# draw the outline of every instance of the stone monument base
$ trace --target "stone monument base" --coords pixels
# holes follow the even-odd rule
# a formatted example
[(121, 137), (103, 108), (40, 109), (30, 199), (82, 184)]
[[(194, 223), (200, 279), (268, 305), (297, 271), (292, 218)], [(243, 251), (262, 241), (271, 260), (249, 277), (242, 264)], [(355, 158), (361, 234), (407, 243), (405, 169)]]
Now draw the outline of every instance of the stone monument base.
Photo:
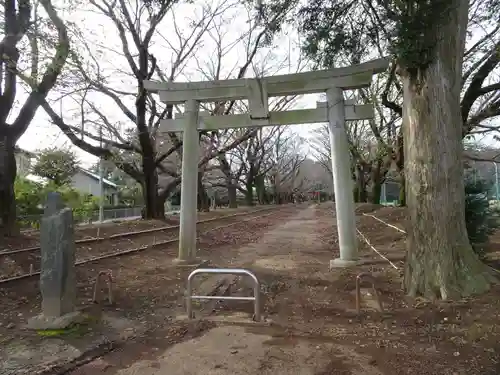
[(172, 263), (176, 266), (183, 267), (198, 267), (205, 266), (210, 262), (207, 260), (202, 260), (201, 258), (197, 258), (183, 259), (175, 258)]
[(74, 311), (76, 312), (69, 313), (59, 317), (52, 317), (41, 314), (38, 315), (29, 319), (27, 323), (26, 328), (36, 330), (60, 330), (65, 329), (74, 324), (83, 322), (85, 317), (80, 311)]
[(355, 260), (343, 260), (339, 258), (335, 258), (337, 259), (330, 260), (330, 265), (329, 263), (330, 270), (336, 268), (344, 268), (351, 267), (355, 266), (359, 264), (359, 261)]

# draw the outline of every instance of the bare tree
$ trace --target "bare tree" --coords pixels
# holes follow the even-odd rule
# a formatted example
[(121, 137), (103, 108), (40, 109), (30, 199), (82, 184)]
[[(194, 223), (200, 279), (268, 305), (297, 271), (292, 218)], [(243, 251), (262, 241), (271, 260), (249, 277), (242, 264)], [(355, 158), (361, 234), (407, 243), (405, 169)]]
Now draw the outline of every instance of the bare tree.
[[(69, 53), (70, 41), (65, 23), (59, 16), (55, 8), (50, 0), (40, 0), (36, 1), (24, 0), (2, 0), (3, 33), (0, 48), (1, 55), (0, 60), (0, 232), (7, 235), (16, 234), (16, 208), (14, 192), (14, 182), (16, 175), (16, 164), (14, 155), (16, 142), (26, 131), (41, 103), (53, 88), (65, 64)], [(19, 75), (24, 76), (30, 83), (27, 89), (28, 95), (24, 98), (18, 93), (19, 85), (18, 79)], [(48, 54), (44, 49), (43, 60), (39, 43), (42, 38), (46, 41), (50, 40)], [(13, 115), (13, 109), (18, 109), (17, 115)], [(40, 32), (46, 27), (51, 29), (43, 31), (44, 35)], [(18, 101), (21, 101), (20, 107), (16, 106)]]
[[(297, 134), (284, 127), (275, 136), (269, 158), (266, 160), (267, 172), (263, 172), (268, 181), (275, 202), (279, 204), (293, 201), (296, 193), (302, 192), (305, 183), (305, 179), (299, 175), (301, 166), (305, 159), (302, 148), (304, 144), (304, 139)], [(264, 189), (264, 186), (258, 185), (257, 193)]]
[[(197, 59), (198, 72), (208, 79), (214, 80), (232, 78), (241, 78), (249, 76), (260, 76), (276, 74), (276, 72), (281, 72), (288, 67), (288, 72), (292, 66), (289, 56), (275, 56), (273, 45), (269, 45), (268, 28), (262, 28), (259, 24), (252, 21), (252, 6), (246, 6), (249, 22), (247, 32), (232, 38), (227, 37), (230, 32), (226, 31), (221, 27), (216, 27), (208, 33), (216, 46), (213, 53), (205, 55), (205, 59)], [(262, 137), (265, 132), (258, 128), (250, 128), (246, 129), (234, 129), (218, 131), (212, 133), (214, 140), (220, 147), (229, 144), (236, 146), (231, 148), (225, 147), (226, 152), (219, 152), (217, 158), (223, 176), (214, 176), (218, 171), (214, 171), (209, 177), (211, 187), (226, 187), (230, 207), (236, 207), (237, 190), (246, 194), (252, 194), (253, 189), (246, 189), (241, 186), (240, 180), (243, 175), (248, 177), (244, 186), (254, 185), (253, 173), (255, 167), (245, 169), (245, 163), (236, 162), (235, 158), (242, 161), (242, 154), (250, 155), (259, 151), (262, 143), (257, 139)], [(213, 115), (225, 115), (248, 112), (247, 105), (242, 101), (215, 102), (204, 107)], [(239, 70), (234, 67), (225, 68), (225, 56), (235, 48), (242, 47), (245, 57), (241, 61)], [(281, 110), (292, 104), (294, 97), (271, 98), (270, 105), (270, 110)], [(305, 65), (301, 58), (293, 64), (293, 72), (301, 71)], [(247, 203), (254, 201), (248, 195)], [(203, 186), (199, 185), (202, 192)]]
[[(181, 157), (182, 140), (175, 133), (169, 133), (167, 138), (158, 135), (160, 120), (173, 117), (174, 106), (164, 106), (144, 89), (144, 81), (155, 77), (165, 81), (172, 81), (181, 74), (188, 61), (200, 47), (204, 34), (214, 25), (214, 20), (236, 4), (230, 1), (201, 5), (201, 14), (195, 15), (184, 28), (175, 13), (176, 1), (170, 1), (138, 3), (132, 0), (109, 1), (105, 0), (90, 0), (93, 13), (106, 19), (106, 25), (112, 27), (119, 41), (116, 49), (106, 40), (91, 41), (85, 31), (80, 33), (80, 44), (71, 51), (70, 78), (78, 83), (81, 89), (63, 98), (74, 103), (74, 113), (69, 116), (61, 116), (47, 99), (41, 104), (53, 121), (75, 145), (96, 156), (109, 160), (141, 184), (144, 198), (146, 217), (163, 217), (163, 201), (175, 188), (180, 181), (174, 156)], [(172, 52), (172, 59), (169, 69), (164, 69), (153, 52), (152, 45), (164, 41)], [(167, 39), (161, 32), (168, 15), (173, 26), (175, 37)], [(170, 178), (165, 185), (159, 187), (159, 173), (167, 174)], [(213, 155), (203, 157), (200, 163), (206, 163)], [(106, 61), (108, 67), (103, 67), (105, 56), (111, 57), (111, 61)]]
[[(165, 106), (143, 88), (143, 81), (155, 78), (166, 82), (176, 80), (181, 74), (189, 79), (190, 75), (185, 69), (191, 59), (199, 53), (204, 54), (200, 49), (210, 33), (214, 33), (226, 21), (226, 14), (240, 5), (235, 1), (223, 0), (218, 3), (194, 4), (195, 14), (184, 27), (175, 12), (178, 6), (174, 1), (136, 3), (131, 0), (91, 0), (92, 11), (105, 18), (108, 25), (112, 25), (119, 41), (116, 48), (107, 41), (90, 41), (88, 33), (81, 32), (79, 46), (72, 51), (70, 75), (79, 84), (80, 90), (64, 97), (76, 103), (73, 116), (61, 116), (47, 99), (41, 104), (53, 121), (69, 138), (75, 145), (96, 156), (109, 160), (141, 184), (146, 208), (145, 217), (163, 217), (164, 200), (175, 191), (181, 179), (179, 169), (182, 158), (182, 138), (177, 134), (159, 132), (160, 120), (174, 117), (175, 106)], [(230, 150), (254, 134), (250, 128), (237, 139), (232, 138), (230, 142), (214, 142), (218, 133), (200, 133), (200, 141), (215, 146), (199, 160), (201, 176), (205, 165), (213, 158)], [(250, 28), (253, 36), (244, 40), (248, 43), (249, 58), (238, 71), (237, 77), (245, 77), (258, 50), (269, 41), (267, 28), (255, 25)], [(167, 44), (173, 55), (168, 69), (163, 68), (165, 61), (156, 57), (153, 44)], [(234, 103), (215, 103), (212, 109), (230, 113), (235, 106)], [(168, 20), (172, 24), (174, 37), (164, 35), (162, 29)], [(107, 61), (107, 67), (103, 67), (104, 55), (111, 56), (112, 61)], [(121, 61), (123, 66), (117, 66), (116, 61)]]
[(329, 175), (333, 178), (331, 159), (331, 147), (329, 137), (329, 131), (328, 124), (323, 124), (317, 128), (313, 132), (313, 136), (308, 140), (309, 144), (312, 149), (314, 157)]
[[(264, 204), (273, 201), (277, 203), (287, 194), (288, 200), (294, 191), (297, 180), (297, 175), (300, 165), (304, 158), (299, 151), (302, 144), (302, 139), (290, 131), (289, 127), (283, 126), (276, 126), (265, 128), (256, 129), (256, 135), (241, 144), (231, 152), (226, 154), (226, 159), (231, 169), (224, 172), (231, 175), (235, 188), (245, 195), (246, 205), (253, 205), (256, 192), (258, 202)], [(228, 186), (222, 181), (214, 182), (214, 186)]]

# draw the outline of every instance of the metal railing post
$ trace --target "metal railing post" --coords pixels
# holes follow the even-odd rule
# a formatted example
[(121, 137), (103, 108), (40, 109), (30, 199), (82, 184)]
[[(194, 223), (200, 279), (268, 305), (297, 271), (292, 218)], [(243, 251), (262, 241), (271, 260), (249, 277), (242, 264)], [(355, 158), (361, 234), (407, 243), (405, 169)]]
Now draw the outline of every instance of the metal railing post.
[[(253, 319), (256, 321), (260, 321), (261, 317), (260, 310), (260, 283), (257, 277), (250, 271), (243, 269), (231, 269), (209, 268), (198, 268), (191, 272), (187, 278), (186, 297), (186, 308), (188, 319), (194, 318), (192, 303), (192, 299), (231, 300), (235, 300), (254, 301), (254, 314)], [(210, 296), (192, 295), (192, 279), (199, 274), (222, 274), (245, 275), (250, 277), (253, 282), (254, 296), (252, 297), (217, 296)]]
[(194, 318), (194, 315), (192, 309), (192, 278), (194, 275), (192, 272), (188, 277), (187, 281), (186, 300), (186, 308), (188, 319), (190, 319)]
[(360, 273), (356, 278), (356, 310), (359, 315), (361, 311), (361, 283), (362, 279), (364, 279), (370, 282), (371, 284), (373, 296), (378, 304), (380, 308), (380, 312), (384, 311), (378, 292), (375, 285), (375, 278), (371, 275), (367, 273)]

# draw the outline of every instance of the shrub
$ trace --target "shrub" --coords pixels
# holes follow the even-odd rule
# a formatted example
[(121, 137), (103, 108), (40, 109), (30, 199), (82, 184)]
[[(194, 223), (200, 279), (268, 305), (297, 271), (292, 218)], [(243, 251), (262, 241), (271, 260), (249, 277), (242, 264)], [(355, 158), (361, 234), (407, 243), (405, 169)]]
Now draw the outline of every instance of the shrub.
[(475, 251), (479, 256), (484, 257), (485, 245), (488, 241), (488, 237), (493, 233), (495, 229), (499, 227), (499, 213), (498, 209), (490, 206), (488, 196), (490, 188), (489, 184), (480, 179), (474, 179), (467, 175), (465, 182), (465, 214), (467, 231), (469, 239)]
[(43, 213), (45, 203), (47, 195), (50, 191), (56, 191), (60, 193), (65, 204), (73, 210), (75, 221), (79, 222), (91, 219), (93, 211), (98, 210), (98, 199), (87, 194), (82, 194), (71, 187), (67, 186), (58, 186), (51, 182), (45, 185), (31, 181), (21, 177), (17, 177), (15, 183), (16, 203), (20, 225), (23, 227), (29, 227), (38, 228), (40, 217)]
[(50, 191), (58, 191), (61, 195), (63, 200), (68, 207), (72, 208), (75, 221), (78, 222), (85, 222), (91, 219), (94, 211), (98, 209), (98, 203), (99, 199), (97, 197), (93, 197), (88, 194), (82, 194), (73, 188), (68, 186), (62, 186), (55, 189), (54, 186), (48, 186), (44, 196), (45, 198), (49, 190)]

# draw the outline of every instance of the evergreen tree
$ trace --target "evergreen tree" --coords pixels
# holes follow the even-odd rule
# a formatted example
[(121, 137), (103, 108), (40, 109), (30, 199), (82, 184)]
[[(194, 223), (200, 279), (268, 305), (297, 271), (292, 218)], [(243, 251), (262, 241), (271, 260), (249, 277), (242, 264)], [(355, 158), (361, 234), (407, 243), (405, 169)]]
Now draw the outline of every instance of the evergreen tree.
[(465, 214), (467, 233), (474, 250), (480, 257), (484, 257), (484, 245), (488, 242), (488, 238), (499, 226), (498, 210), (490, 206), (488, 197), (488, 193), (491, 187), (485, 180), (479, 179), (474, 179), (471, 174), (467, 174), (465, 180), (465, 192), (466, 196), (465, 203)]

